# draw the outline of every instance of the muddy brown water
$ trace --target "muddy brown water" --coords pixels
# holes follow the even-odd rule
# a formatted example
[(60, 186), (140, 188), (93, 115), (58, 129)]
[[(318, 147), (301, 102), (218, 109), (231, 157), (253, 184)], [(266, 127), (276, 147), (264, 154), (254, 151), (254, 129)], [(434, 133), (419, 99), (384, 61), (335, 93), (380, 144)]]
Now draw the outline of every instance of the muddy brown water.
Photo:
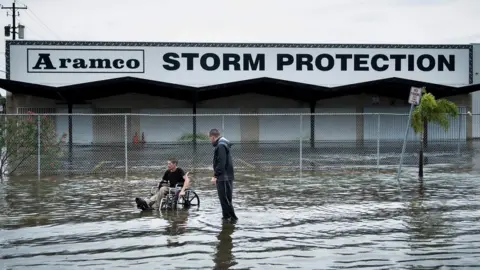
[(200, 209), (142, 212), (135, 208), (134, 197), (147, 195), (156, 181), (153, 177), (132, 176), (127, 180), (119, 178), (77, 178), (73, 179), (53, 178), (41, 179), (11, 178), (0, 183), (0, 269), (252, 269), (480, 269), (480, 175), (466, 172), (451, 173), (447, 170), (427, 171), (423, 186), (419, 185), (412, 171), (408, 167), (402, 175), (402, 198), (395, 180), (395, 172), (381, 174), (369, 173), (332, 173), (303, 174), (301, 179), (291, 175), (238, 175), (235, 185), (234, 202), (239, 220), (237, 224), (222, 224), (220, 208), (214, 187), (210, 184), (207, 176), (196, 175), (194, 186), (201, 199)]

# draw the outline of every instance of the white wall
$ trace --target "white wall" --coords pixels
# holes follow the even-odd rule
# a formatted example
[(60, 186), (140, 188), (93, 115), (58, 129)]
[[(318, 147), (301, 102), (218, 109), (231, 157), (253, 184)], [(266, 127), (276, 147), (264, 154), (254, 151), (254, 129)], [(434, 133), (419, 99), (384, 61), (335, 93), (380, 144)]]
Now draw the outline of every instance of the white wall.
[(326, 107), (316, 107), (316, 113), (332, 114), (332, 115), (317, 115), (315, 118), (315, 140), (320, 141), (337, 141), (341, 140), (356, 141), (356, 115), (334, 115), (340, 113), (345, 113), (347, 114), (356, 112), (356, 107), (331, 108)]
[[(378, 132), (378, 115), (364, 115), (364, 140), (376, 140), (379, 136), (381, 140), (403, 140), (404, 138), (408, 120), (408, 115), (410, 107), (405, 106), (403, 107), (364, 107), (364, 113), (383, 113), (398, 114), (396, 115), (380, 115), (380, 135)], [(465, 117), (463, 117), (459, 126), (459, 118), (450, 118), (450, 128), (445, 132), (439, 125), (432, 123), (428, 123), (428, 140), (459, 140), (459, 135), (458, 131), (460, 127), (460, 138), (465, 141), (466, 137), (466, 122)], [(415, 134), (412, 128), (410, 126), (409, 128), (407, 140), (419, 140), (419, 135)], [(459, 106), (459, 112), (462, 113), (466, 112), (466, 108), (462, 106)]]
[[(152, 96), (143, 94), (132, 93), (130, 94), (126, 94), (98, 99), (92, 100), (93, 106), (100, 108), (129, 108), (133, 109), (138, 108), (138, 109), (153, 108), (191, 108), (191, 104), (185, 101), (183, 101), (161, 97), (156, 96)], [(192, 113), (192, 109), (187, 113)]]
[[(89, 144), (93, 142), (93, 119), (91, 115), (73, 115), (72, 118), (72, 135), (73, 143), (78, 144)], [(56, 128), (57, 134), (60, 139), (63, 133), (67, 134), (66, 142), (68, 142), (68, 115), (56, 116)], [(72, 107), (72, 113), (85, 114), (92, 114), (94, 109), (90, 108), (78, 108)], [(68, 108), (62, 108), (57, 108), (57, 113), (68, 113)]]
[[(224, 136), (231, 141), (241, 141), (241, 135), (240, 116), (236, 115), (228, 116), (205, 116), (197, 115), (197, 133), (201, 133), (207, 135), (209, 131), (213, 128), (217, 128), (221, 133)], [(197, 108), (197, 114), (240, 114), (240, 109), (236, 108), (226, 109), (228, 108)]]
[(143, 109), (139, 110), (139, 114), (152, 114), (150, 115), (144, 115), (140, 116), (140, 122), (139, 139), (143, 131), (144, 132), (146, 143), (156, 142), (174, 142), (179, 140), (182, 135), (192, 134), (193, 128), (193, 118), (190, 116), (173, 116), (157, 115), (160, 114), (191, 114), (193, 110), (186, 108), (170, 108), (168, 109)]
[[(302, 122), (300, 119), (301, 116), (271, 115), (267, 116), (263, 115), (259, 117), (259, 141), (283, 141), (300, 140), (300, 136), (305, 139), (310, 139), (310, 122), (309, 117), (302, 116)], [(257, 112), (264, 114), (271, 113), (269, 114), (277, 113), (281, 114), (288, 113), (309, 113), (309, 108), (260, 108)]]

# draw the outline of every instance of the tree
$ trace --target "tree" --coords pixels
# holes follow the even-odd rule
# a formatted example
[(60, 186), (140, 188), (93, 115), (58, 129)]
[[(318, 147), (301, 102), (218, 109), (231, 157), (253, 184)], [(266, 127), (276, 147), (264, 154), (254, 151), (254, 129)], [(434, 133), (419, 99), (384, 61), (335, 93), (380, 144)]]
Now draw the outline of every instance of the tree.
[(421, 181), (423, 178), (423, 166), (424, 160), (423, 155), (425, 143), (424, 138), (425, 127), (429, 122), (438, 123), (446, 132), (450, 125), (448, 116), (455, 117), (458, 115), (458, 109), (455, 103), (452, 102), (445, 99), (440, 99), (436, 100), (432, 94), (427, 92), (425, 88), (422, 88), (422, 95), (419, 103), (412, 113), (411, 126), (416, 134), (420, 134), (419, 164), (419, 177)]
[[(60, 164), (60, 159), (62, 155), (62, 146), (65, 142), (66, 137), (65, 133), (58, 139), (55, 128), (55, 123), (51, 118), (44, 116), (40, 118), (29, 111), (28, 116), (22, 115), (12, 115), (4, 116), (0, 123), (0, 177), (7, 175), (11, 175), (19, 169), (22, 165), (26, 166), (28, 170), (36, 171), (38, 165), (36, 157), (38, 157), (38, 139), (40, 138), (40, 160), (41, 170), (45, 171), (57, 169)], [(38, 121), (40, 121), (40, 136), (38, 133)]]

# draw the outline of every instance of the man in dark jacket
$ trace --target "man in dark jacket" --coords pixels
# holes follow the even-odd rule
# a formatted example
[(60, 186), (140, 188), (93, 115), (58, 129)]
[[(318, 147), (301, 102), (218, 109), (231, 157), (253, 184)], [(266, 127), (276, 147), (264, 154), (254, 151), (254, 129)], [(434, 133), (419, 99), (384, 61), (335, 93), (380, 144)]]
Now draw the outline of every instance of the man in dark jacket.
[(234, 170), (230, 151), (231, 143), (225, 138), (220, 136), (220, 132), (216, 129), (212, 129), (209, 133), (210, 140), (214, 148), (213, 167), (214, 171), (214, 175), (212, 178), (212, 182), (216, 184), (218, 194), (222, 210), (223, 219), (226, 220), (235, 221), (238, 219), (235, 214), (232, 202), (233, 185), (234, 177)]

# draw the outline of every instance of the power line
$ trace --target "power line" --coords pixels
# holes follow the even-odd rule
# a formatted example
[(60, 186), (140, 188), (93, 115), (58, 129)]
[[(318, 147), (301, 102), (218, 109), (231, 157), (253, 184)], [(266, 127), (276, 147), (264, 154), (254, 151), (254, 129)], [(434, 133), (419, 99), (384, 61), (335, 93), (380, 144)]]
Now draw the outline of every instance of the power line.
[(61, 39), (59, 35), (48, 27), (33, 11), (33, 10), (30, 9), (25, 13), (33, 19), (35, 20), (44, 26), (45, 29), (49, 31), (58, 38)]
[[(32, 20), (37, 22), (42, 25), (44, 29), (48, 31), (54, 35), (59, 39), (61, 39), (61, 37), (44, 23), (40, 18), (40, 17), (36, 15), (36, 13), (32, 10), (31, 6), (26, 12), (27, 16), (31, 18)], [(25, 7), (26, 5), (26, 4), (20, 1), (18, 1), (16, 2), (23, 4)]]

